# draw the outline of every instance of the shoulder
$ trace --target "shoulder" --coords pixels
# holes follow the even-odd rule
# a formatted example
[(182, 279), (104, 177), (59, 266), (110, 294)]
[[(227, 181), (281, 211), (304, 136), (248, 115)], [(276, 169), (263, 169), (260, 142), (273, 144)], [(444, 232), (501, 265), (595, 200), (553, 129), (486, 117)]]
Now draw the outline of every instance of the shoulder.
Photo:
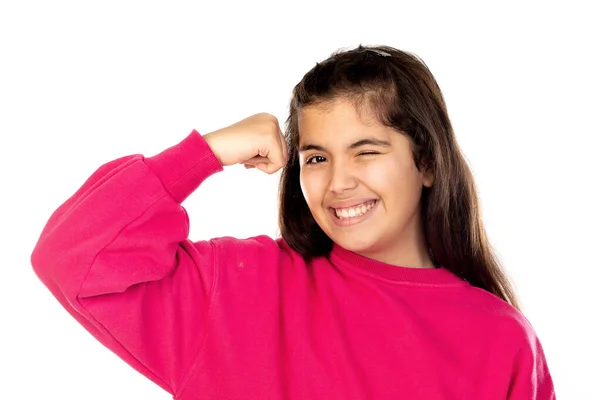
[(485, 331), (488, 337), (493, 337), (498, 342), (517, 351), (525, 347), (536, 347), (537, 335), (534, 328), (526, 316), (521, 311), (497, 296), (483, 289), (471, 286), (466, 287), (467, 294), (464, 297), (464, 301), (463, 305), (473, 319), (473, 321), (479, 325), (479, 329)]
[(266, 235), (260, 235), (246, 238), (222, 237), (211, 239), (209, 242), (213, 249), (214, 281), (215, 291), (221, 296), (228, 297), (228, 302), (236, 299), (261, 298), (261, 303), (269, 299), (273, 304), (277, 304), (275, 297), (281, 287), (289, 288), (302, 286), (307, 283), (308, 275), (306, 265), (300, 255), (289, 248), (282, 239), (275, 239)]
[(238, 238), (229, 236), (214, 238), (209, 241), (215, 249), (215, 254), (221, 263), (230, 264), (245, 264), (259, 264), (263, 266), (277, 266), (283, 263), (296, 263), (303, 259), (301, 255), (291, 249), (287, 243), (281, 238), (273, 238), (267, 235), (259, 235), (246, 238)]
[(534, 399), (555, 399), (552, 378), (549, 371), (544, 349), (534, 328), (526, 316), (519, 310), (493, 294), (479, 288), (468, 286), (464, 299), (464, 309), (468, 311), (468, 316), (472, 322), (473, 337), (479, 339), (485, 347), (485, 354), (494, 354), (495, 369), (499, 371), (504, 370), (509, 373), (506, 377), (509, 390), (508, 398), (513, 399), (521, 398)]

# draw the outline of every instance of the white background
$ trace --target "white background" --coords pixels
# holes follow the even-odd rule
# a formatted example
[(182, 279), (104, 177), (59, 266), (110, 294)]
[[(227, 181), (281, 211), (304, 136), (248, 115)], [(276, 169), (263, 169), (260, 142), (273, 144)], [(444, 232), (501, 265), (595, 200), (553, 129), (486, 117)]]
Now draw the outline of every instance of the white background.
[[(285, 121), (291, 90), (305, 72), (336, 49), (365, 44), (386, 44), (417, 53), (429, 65), (444, 93), (457, 136), (477, 178), (488, 234), (517, 287), (525, 311), (542, 341), (560, 399), (599, 399), (599, 337), (598, 181), (599, 106), (598, 15), (587, 2), (447, 2), (403, 1), (333, 2), (144, 2), (112, 1), (2, 1), (0, 8), (0, 243), (2, 274), (0, 280), (0, 399), (166, 399), (170, 396), (101, 346), (62, 309), (33, 273), (28, 259), (47, 217), (102, 163), (133, 152), (152, 155), (184, 138), (194, 128), (204, 133), (264, 110)], [(193, 240), (223, 235), (243, 237), (263, 233), (276, 236), (277, 177), (233, 167), (210, 179), (184, 203), (191, 216)]]

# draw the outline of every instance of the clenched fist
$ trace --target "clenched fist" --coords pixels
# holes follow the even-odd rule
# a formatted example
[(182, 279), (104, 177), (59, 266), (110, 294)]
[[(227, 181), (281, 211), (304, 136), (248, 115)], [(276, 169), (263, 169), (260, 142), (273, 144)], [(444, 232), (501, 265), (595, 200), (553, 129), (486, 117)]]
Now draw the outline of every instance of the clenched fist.
[(203, 136), (215, 155), (224, 167), (242, 163), (248, 168), (256, 168), (268, 174), (273, 174), (285, 165), (288, 154), (285, 140), (276, 117), (266, 113), (260, 113), (244, 119), (232, 125), (207, 134)]

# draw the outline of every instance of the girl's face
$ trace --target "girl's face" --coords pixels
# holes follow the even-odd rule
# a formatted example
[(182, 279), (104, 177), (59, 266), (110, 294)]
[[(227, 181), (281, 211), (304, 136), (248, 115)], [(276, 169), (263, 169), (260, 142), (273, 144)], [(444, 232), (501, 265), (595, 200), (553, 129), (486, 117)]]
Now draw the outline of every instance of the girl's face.
[(421, 224), (419, 204), (423, 185), (432, 186), (432, 174), (420, 172), (415, 165), (409, 139), (391, 128), (383, 126), (366, 113), (359, 115), (352, 104), (344, 100), (336, 100), (335, 102), (307, 107), (301, 111), (299, 116), (300, 182), (303, 195), (314, 218), (323, 231), (337, 244), (344, 248), (369, 258), (396, 265), (415, 267), (431, 266), (428, 256)]

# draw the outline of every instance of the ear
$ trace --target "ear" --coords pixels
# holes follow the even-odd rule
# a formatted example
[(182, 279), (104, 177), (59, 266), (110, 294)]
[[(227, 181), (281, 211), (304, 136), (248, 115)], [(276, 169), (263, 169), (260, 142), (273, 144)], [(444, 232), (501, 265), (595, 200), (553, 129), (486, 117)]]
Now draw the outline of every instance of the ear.
[(423, 186), (427, 187), (431, 187), (433, 185), (434, 181), (434, 175), (432, 170), (431, 169), (427, 169), (421, 172)]
[(423, 160), (421, 163), (420, 173), (422, 178), (422, 182), (423, 186), (427, 187), (431, 187), (433, 185), (434, 181), (434, 176), (433, 169), (429, 166), (427, 162)]

